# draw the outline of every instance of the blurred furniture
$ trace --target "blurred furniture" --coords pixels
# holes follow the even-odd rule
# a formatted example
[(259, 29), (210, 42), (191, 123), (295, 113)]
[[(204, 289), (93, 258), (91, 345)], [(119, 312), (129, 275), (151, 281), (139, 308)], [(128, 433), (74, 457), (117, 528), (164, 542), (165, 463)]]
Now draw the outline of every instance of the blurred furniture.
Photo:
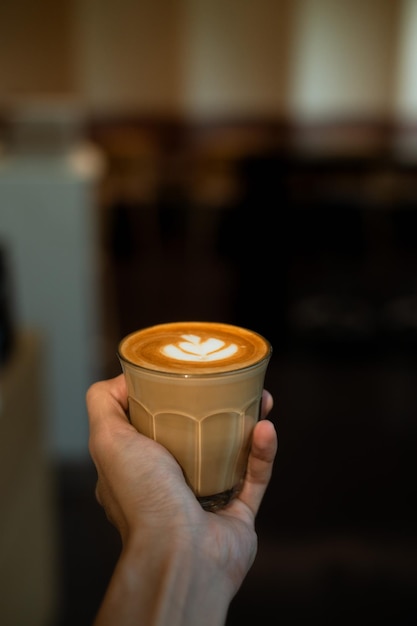
[(55, 563), (56, 553), (56, 536), (53, 483), (44, 448), (45, 417), (40, 383), (44, 362), (40, 338), (33, 332), (17, 333), (15, 347), (8, 360), (0, 369), (0, 492), (2, 513), (0, 517), (0, 623), (6, 626), (44, 626), (51, 623), (58, 591)]
[(0, 238), (8, 248), (13, 287), (16, 323), (23, 328), (35, 327), (44, 335), (46, 374), (49, 392), (45, 400), (49, 423), (48, 444), (51, 453), (59, 460), (78, 460), (88, 458), (87, 445), (88, 431), (85, 407), (85, 392), (89, 384), (100, 377), (102, 362), (102, 339), (100, 295), (99, 217), (96, 199), (100, 172), (95, 160), (69, 149), (67, 154), (59, 155), (17, 155), (7, 158), (0, 166)]

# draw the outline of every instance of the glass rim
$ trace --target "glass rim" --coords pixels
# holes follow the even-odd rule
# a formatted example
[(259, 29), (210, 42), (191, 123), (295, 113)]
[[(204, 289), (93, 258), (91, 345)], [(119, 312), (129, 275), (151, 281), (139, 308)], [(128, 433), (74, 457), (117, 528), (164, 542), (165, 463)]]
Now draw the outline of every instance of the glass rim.
[(244, 365), (229, 366), (231, 368), (221, 369), (221, 366), (215, 366), (208, 367), (209, 371), (200, 371), (188, 372), (186, 365), (183, 369), (171, 370), (161, 367), (149, 365), (139, 364), (123, 355), (121, 350), (123, 343), (136, 334), (153, 328), (170, 326), (172, 322), (164, 322), (146, 326), (130, 332), (119, 340), (116, 352), (120, 362), (125, 363), (144, 372), (158, 373), (165, 376), (189, 378), (202, 378), (217, 375), (225, 376), (227, 375), (245, 371), (257, 367), (264, 362), (268, 363), (271, 358), (273, 350), (272, 344), (265, 336), (258, 332), (245, 326), (241, 326), (225, 322), (219, 322), (203, 320), (187, 321), (173, 322), (174, 325), (178, 323), (212, 325), (228, 327), (243, 331), (251, 335), (255, 335), (262, 340), (265, 345), (266, 351), (260, 358)]

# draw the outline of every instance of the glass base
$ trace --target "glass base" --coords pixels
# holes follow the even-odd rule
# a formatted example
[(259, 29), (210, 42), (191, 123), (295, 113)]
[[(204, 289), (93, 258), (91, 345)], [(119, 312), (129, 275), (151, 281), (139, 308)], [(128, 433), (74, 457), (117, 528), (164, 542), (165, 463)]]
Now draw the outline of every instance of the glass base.
[(235, 487), (220, 493), (208, 496), (197, 497), (197, 498), (203, 509), (207, 511), (214, 512), (223, 508), (227, 506), (231, 500), (236, 497), (240, 490), (238, 487)]

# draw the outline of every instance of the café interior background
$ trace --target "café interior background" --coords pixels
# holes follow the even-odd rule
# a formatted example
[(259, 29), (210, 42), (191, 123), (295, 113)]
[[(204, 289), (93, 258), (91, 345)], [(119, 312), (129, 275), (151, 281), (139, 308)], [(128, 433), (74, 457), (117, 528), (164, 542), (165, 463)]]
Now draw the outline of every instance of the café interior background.
[(136, 327), (177, 318), (213, 319), (250, 326), (270, 338), (275, 350), (265, 385), (275, 394), (274, 416), (280, 443), (273, 479), (257, 521), (260, 539), (258, 558), (231, 607), (228, 622), (299, 624), (315, 619), (323, 624), (414, 624), (417, 571), (415, 499), (417, 332), (417, 125), (417, 0), (150, 0), (43, 0), (0, 3), (0, 196), (1, 288), (0, 451), (2, 514), (0, 522), (0, 622), (5, 626), (90, 625), (120, 549), (118, 538), (94, 499), (95, 473), (89, 460), (85, 391), (92, 381), (118, 373), (117, 340)]

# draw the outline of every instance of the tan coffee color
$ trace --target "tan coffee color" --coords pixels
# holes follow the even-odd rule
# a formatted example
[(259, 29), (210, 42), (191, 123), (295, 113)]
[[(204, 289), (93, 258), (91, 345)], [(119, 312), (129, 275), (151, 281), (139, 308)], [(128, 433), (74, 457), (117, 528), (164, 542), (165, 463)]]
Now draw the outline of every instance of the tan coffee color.
[(205, 508), (212, 510), (226, 504), (238, 491), (245, 472), (253, 428), (259, 418), (261, 398), (265, 374), (272, 350), (268, 341), (256, 332), (231, 325), (212, 322), (173, 322), (143, 329), (130, 334), (119, 343), (119, 356), (128, 386), (130, 419), (138, 431), (156, 440), (170, 450), (181, 466), (187, 481)]

